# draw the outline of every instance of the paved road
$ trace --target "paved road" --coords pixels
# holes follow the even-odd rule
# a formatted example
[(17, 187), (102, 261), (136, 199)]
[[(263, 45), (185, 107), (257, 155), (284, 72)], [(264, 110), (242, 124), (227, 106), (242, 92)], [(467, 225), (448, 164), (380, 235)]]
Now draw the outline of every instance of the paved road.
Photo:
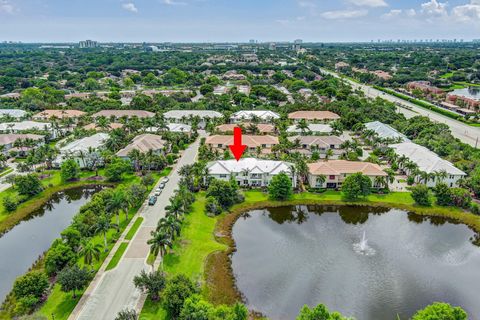
[[(432, 120), (440, 123), (444, 123), (449, 126), (453, 136), (470, 145), (476, 147), (480, 146), (480, 127), (474, 127), (432, 111), (422, 108), (414, 104), (386, 93), (385, 93), (370, 86), (357, 83), (348, 79), (342, 78), (346, 81), (355, 89), (362, 90), (366, 96), (373, 98), (380, 97), (387, 100), (407, 107), (411, 109), (399, 108), (399, 112), (403, 113), (408, 119), (416, 115), (421, 115), (429, 117)], [(339, 78), (339, 75), (333, 72), (321, 68), (322, 73), (331, 75), (335, 77)]]
[[(152, 268), (146, 264), (146, 260), (149, 254), (149, 247), (146, 242), (150, 237), (150, 232), (155, 229), (159, 219), (165, 215), (165, 207), (168, 203), (168, 199), (172, 196), (175, 189), (177, 189), (180, 178), (178, 171), (183, 165), (195, 163), (200, 139), (196, 139), (198, 140), (187, 148), (169, 177), (170, 179), (154, 206), (145, 206), (140, 210), (139, 215), (145, 218), (135, 237), (130, 242), (128, 247), (123, 257), (115, 269), (105, 272), (101, 269), (98, 274), (99, 276), (94, 279), (75, 309), (70, 316), (69, 320), (77, 319), (86, 320), (113, 320), (116, 316), (118, 312), (126, 308), (141, 308), (143, 301), (143, 295), (133, 286), (133, 278), (143, 270), (149, 270)], [(109, 262), (105, 261), (102, 269)]]

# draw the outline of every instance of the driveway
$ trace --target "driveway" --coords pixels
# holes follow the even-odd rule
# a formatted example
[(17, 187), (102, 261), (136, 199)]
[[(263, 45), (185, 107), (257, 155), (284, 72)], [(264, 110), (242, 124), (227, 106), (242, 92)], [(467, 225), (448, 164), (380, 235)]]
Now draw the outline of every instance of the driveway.
[[(106, 260), (95, 278), (70, 316), (70, 320), (76, 319), (89, 320), (114, 320), (118, 312), (124, 309), (140, 309), (143, 303), (141, 292), (134, 287), (133, 278), (143, 270), (149, 270), (152, 268), (146, 264), (146, 260), (149, 254), (149, 247), (146, 242), (150, 237), (150, 232), (155, 229), (159, 219), (165, 216), (165, 206), (168, 205), (168, 201), (178, 187), (180, 177), (178, 173), (179, 169), (185, 165), (194, 163), (197, 155), (200, 138), (186, 149), (169, 177), (170, 179), (154, 206), (150, 206), (146, 205), (140, 209), (138, 214), (144, 218), (143, 223), (130, 243), (125, 253), (115, 269), (108, 271), (103, 271), (108, 262)], [(121, 238), (117, 244), (121, 243)]]

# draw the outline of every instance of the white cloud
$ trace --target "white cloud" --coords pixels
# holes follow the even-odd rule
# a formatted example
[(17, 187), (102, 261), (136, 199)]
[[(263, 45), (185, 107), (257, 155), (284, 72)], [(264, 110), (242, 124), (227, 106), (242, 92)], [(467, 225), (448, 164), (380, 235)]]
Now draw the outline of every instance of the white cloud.
[(13, 14), (15, 10), (15, 7), (7, 0), (0, 0), (0, 13)]
[(383, 0), (349, 0), (349, 2), (357, 6), (378, 7), (386, 7), (389, 5)]
[(131, 12), (136, 13), (138, 12), (138, 10), (135, 5), (134, 3), (124, 3), (123, 5), (122, 3), (122, 8), (126, 10)]
[(421, 12), (427, 15), (432, 16), (439, 17), (448, 15), (447, 10), (447, 3), (443, 3), (439, 2), (436, 0), (430, 0), (429, 2), (423, 3), (421, 5)]
[(480, 20), (480, 0), (471, 0), (470, 3), (463, 5), (457, 6), (452, 9), (452, 16), (459, 21), (463, 22), (467, 22), (474, 21), (479, 22)]
[(298, 5), (303, 8), (315, 8), (316, 6), (316, 4), (315, 3), (310, 1), (300, 0), (299, 2), (298, 0)]
[(417, 13), (415, 9), (408, 9), (405, 11), (407, 16), (409, 17), (413, 17), (416, 16)]
[(382, 15), (382, 18), (386, 19), (390, 19), (395, 18), (401, 15), (404, 12), (400, 9), (393, 9), (388, 12)]
[(186, 2), (183, 2), (171, 0), (163, 0), (163, 3), (167, 5), (186, 5)]
[(326, 19), (348, 19), (362, 17), (368, 14), (368, 10), (363, 9), (361, 10), (343, 10), (329, 11), (321, 13), (320, 16)]

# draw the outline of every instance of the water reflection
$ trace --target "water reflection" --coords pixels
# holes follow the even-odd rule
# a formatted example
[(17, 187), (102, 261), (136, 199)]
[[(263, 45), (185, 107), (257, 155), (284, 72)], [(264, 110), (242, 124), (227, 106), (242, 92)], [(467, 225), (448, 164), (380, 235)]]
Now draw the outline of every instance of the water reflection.
[[(237, 251), (232, 255), (232, 265), (238, 288), (245, 296), (249, 307), (260, 312), (273, 319), (294, 319), (302, 305), (323, 303), (334, 310), (339, 310), (347, 316), (354, 316), (359, 320), (382, 319), (396, 319), (397, 314), (403, 319), (407, 319), (417, 310), (435, 301), (444, 301), (461, 306), (470, 313), (470, 319), (479, 320), (478, 289), (480, 285), (480, 252), (478, 248), (480, 237), (466, 226), (447, 219), (421, 216), (394, 209), (347, 206), (294, 206), (251, 211), (235, 224), (233, 231)], [(375, 249), (375, 254), (358, 254), (354, 248), (367, 249), (367, 237), (369, 248)]]
[(16, 277), (26, 272), (37, 259), (45, 251), (49, 248), (53, 240), (59, 236), (61, 232), (70, 224), (73, 217), (78, 211), (82, 205), (86, 203), (92, 196), (96, 192), (100, 191), (102, 187), (98, 186), (94, 187), (76, 188), (55, 194), (52, 198), (39, 209), (34, 211), (31, 216), (21, 222), (11, 230), (3, 235), (0, 239), (0, 258), (0, 299), (2, 302), (10, 290), (13, 283)]

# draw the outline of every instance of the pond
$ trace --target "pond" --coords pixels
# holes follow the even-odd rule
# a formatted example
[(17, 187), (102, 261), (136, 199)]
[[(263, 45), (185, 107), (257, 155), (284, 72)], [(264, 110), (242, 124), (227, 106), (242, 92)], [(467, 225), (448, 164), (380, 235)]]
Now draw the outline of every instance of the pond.
[(331, 310), (335, 310), (359, 320), (383, 319), (407, 319), (420, 309), (436, 301), (442, 301), (463, 307), (469, 314), (471, 320), (480, 320), (480, 303), (478, 291), (480, 287), (480, 251), (478, 234), (464, 225), (438, 218), (421, 216), (395, 209), (346, 206), (296, 206), (249, 211), (235, 223), (232, 233), (237, 249), (232, 256), (232, 266), (237, 288), (245, 298), (248, 307), (274, 320), (294, 319), (303, 305), (314, 306), (322, 302)]
[(95, 187), (86, 187), (76, 188), (60, 192), (56, 194), (45, 204), (31, 215), (28, 220), (24, 220), (0, 238), (0, 301), (4, 300), (6, 296), (10, 291), (15, 279), (26, 272), (32, 265), (50, 246), (54, 240), (59, 237), (61, 232), (70, 225), (73, 217), (79, 211), (80, 207), (89, 201), (93, 194), (101, 190), (101, 186)]
[(466, 88), (456, 89), (450, 92), (450, 94), (456, 95), (458, 96), (462, 96), (473, 99), (480, 100), (480, 87), (468, 87)]

